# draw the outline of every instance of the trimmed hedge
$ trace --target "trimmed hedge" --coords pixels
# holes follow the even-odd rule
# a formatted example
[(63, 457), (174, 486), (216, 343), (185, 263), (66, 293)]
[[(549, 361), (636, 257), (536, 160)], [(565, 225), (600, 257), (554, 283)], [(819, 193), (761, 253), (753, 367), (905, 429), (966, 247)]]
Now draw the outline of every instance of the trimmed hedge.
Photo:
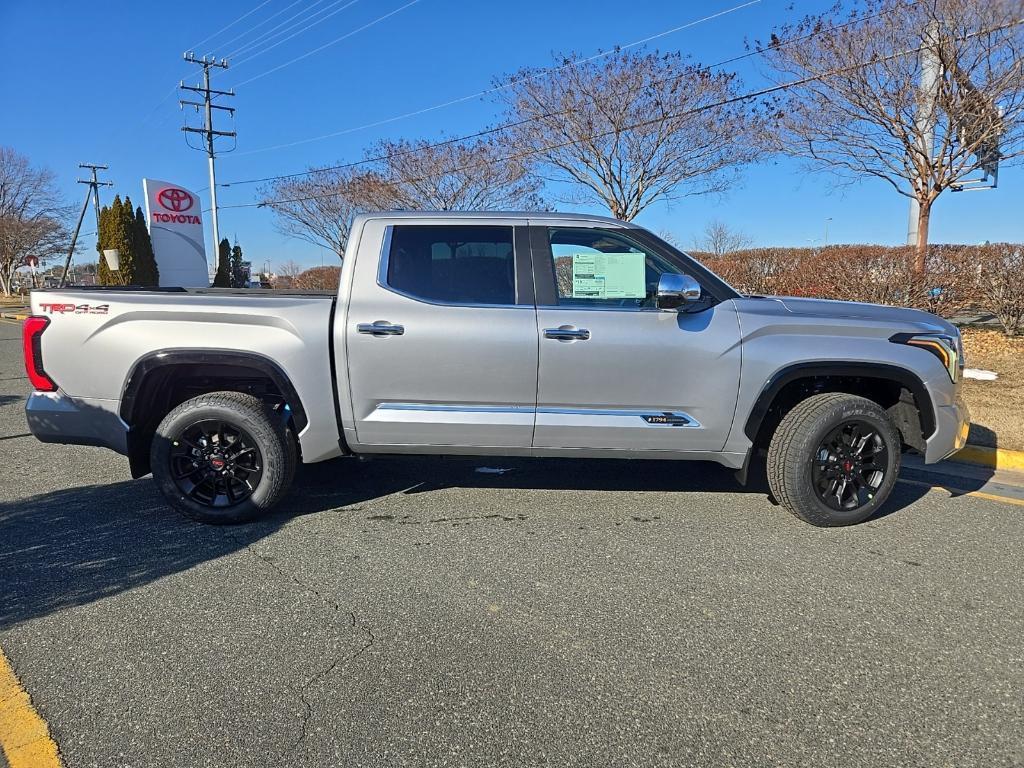
[(889, 247), (873, 245), (838, 245), (821, 248), (762, 248), (739, 251), (717, 258), (708, 254), (693, 254), (743, 293), (806, 296), (913, 307), (948, 316), (967, 311), (980, 310), (992, 313), (1000, 322), (1007, 334), (1013, 335), (1024, 329), (1024, 244), (997, 243), (977, 246), (955, 245), (934, 245), (929, 247), (926, 273), (918, 274), (912, 268), (914, 251), (913, 247)]

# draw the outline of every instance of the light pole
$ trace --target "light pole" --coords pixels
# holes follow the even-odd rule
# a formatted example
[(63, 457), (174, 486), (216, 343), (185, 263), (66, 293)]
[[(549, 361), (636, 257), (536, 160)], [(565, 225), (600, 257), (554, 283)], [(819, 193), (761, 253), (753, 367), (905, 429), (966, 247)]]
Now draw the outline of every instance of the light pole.
[(824, 221), (824, 234), (823, 247), (827, 247), (828, 245), (829, 224), (832, 220), (832, 217), (826, 217)]

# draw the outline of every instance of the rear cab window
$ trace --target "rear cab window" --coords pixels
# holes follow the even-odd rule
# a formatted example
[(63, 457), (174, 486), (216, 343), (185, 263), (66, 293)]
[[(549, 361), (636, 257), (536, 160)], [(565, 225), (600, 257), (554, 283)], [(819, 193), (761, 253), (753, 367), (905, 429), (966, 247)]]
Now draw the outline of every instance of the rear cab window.
[(387, 287), (409, 297), (431, 303), (463, 305), (516, 305), (516, 271), (513, 226), (497, 226), (393, 225), (391, 229), (386, 268), (381, 275)]

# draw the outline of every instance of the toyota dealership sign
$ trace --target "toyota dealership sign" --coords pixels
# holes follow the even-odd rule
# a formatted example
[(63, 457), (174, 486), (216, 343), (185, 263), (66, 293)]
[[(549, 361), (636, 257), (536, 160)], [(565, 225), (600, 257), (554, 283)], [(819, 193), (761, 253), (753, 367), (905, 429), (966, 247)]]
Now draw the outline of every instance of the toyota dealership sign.
[(202, 223), (200, 198), (193, 192), (173, 183), (149, 179), (143, 179), (149, 228), (162, 286), (205, 287), (209, 286), (209, 279)]

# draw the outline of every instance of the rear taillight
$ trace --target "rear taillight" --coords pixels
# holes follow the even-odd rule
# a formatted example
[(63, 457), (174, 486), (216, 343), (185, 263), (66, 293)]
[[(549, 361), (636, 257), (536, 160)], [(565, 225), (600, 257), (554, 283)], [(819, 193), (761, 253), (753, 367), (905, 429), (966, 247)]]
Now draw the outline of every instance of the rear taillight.
[(49, 317), (32, 316), (23, 321), (23, 349), (26, 371), (30, 382), (35, 390), (51, 392), (57, 390), (58, 386), (46, 373), (43, 367), (41, 344), (41, 335), (50, 323)]

